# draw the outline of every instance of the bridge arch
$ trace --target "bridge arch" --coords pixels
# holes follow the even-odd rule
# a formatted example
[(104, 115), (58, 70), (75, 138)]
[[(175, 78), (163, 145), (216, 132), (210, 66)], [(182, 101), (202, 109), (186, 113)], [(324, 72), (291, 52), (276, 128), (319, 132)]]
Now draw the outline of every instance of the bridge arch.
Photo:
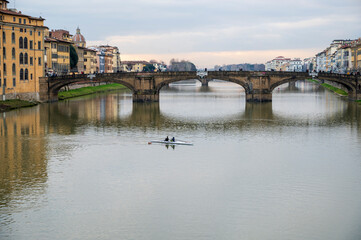
[(356, 94), (357, 89), (356, 85), (355, 85), (350, 82), (344, 81), (340, 79), (336, 78), (331, 79), (327, 79), (319, 78), (319, 80), (323, 80), (331, 82), (333, 82), (337, 83), (341, 85), (345, 88), (346, 88), (348, 93), (350, 96), (354, 94), (355, 92)]
[(251, 88), (248, 82), (246, 81), (235, 78), (229, 77), (221, 77), (219, 78), (213, 78), (207, 81), (215, 80), (219, 80), (229, 82), (235, 83), (235, 84), (239, 85), (245, 90), (246, 94), (251, 92)]
[(75, 84), (86, 84), (103, 83), (107, 82), (108, 83), (118, 83), (123, 85), (133, 92), (134, 94), (135, 90), (133, 86), (129, 83), (118, 78), (98, 80), (96, 78), (92, 80), (91, 79), (86, 77), (82, 78), (76, 78), (72, 79), (71, 77), (63, 81), (59, 81), (51, 85), (48, 90), (51, 95), (56, 96), (57, 96), (60, 89), (66, 86), (72, 85)]
[(155, 86), (155, 91), (158, 95), (160, 91), (163, 87), (168, 85), (169, 84), (181, 81), (194, 80), (201, 81), (198, 79), (182, 79), (176, 78), (172, 78), (167, 80), (162, 81)]
[(270, 88), (270, 92), (273, 92), (274, 89), (281, 85), (288, 83), (295, 82), (301, 80), (307, 80), (303, 77), (299, 77), (293, 76), (292, 77), (288, 77), (277, 81), (272, 84), (271, 84)]

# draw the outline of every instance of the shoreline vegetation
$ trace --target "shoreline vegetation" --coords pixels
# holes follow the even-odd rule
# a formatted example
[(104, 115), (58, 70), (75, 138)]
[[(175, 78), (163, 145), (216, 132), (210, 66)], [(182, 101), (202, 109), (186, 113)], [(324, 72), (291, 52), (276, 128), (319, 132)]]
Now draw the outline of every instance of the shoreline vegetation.
[[(326, 83), (320, 83), (319, 81), (312, 79), (307, 79), (308, 81), (316, 83), (337, 94), (341, 96), (348, 96), (348, 93), (345, 91), (339, 88), (338, 88)], [(360, 100), (359, 100), (355, 102), (360, 102)]]
[[(106, 84), (108, 85), (103, 85), (91, 87), (85, 87), (77, 89), (67, 91), (59, 92), (58, 97), (59, 100), (63, 100), (76, 97), (88, 95), (96, 93), (111, 91), (115, 90), (126, 89), (126, 87), (120, 84)], [(0, 112), (5, 112), (21, 108), (31, 107), (35, 106), (39, 104), (38, 102), (33, 102), (15, 99), (16, 100), (12, 100), (0, 101)]]
[(120, 84), (114, 83), (115, 84), (110, 84), (97, 86), (85, 87), (71, 90), (67, 91), (63, 91), (58, 93), (58, 98), (59, 100), (63, 100), (76, 97), (88, 95), (101, 92), (113, 91), (114, 90), (126, 89), (126, 87), (125, 86)]
[(38, 102), (32, 102), (21, 100), (16, 99), (14, 100), (10, 100), (0, 101), (0, 112), (5, 112), (21, 108), (32, 107), (38, 105)]

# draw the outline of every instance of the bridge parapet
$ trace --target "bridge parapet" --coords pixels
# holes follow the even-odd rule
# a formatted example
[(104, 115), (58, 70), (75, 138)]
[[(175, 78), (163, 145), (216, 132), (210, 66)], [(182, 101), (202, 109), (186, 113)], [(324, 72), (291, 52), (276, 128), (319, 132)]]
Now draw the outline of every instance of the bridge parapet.
[[(310, 77), (309, 73), (305, 72), (288, 72), (266, 71), (208, 71), (205, 76), (199, 76), (196, 71), (190, 71), (186, 72), (158, 72), (154, 73), (146, 72), (134, 72), (100, 73), (89, 75), (83, 74), (59, 76), (53, 77), (41, 78), (40, 83), (40, 96), (43, 101), (53, 101), (57, 99), (58, 91), (63, 87), (70, 84), (84, 83), (107, 82), (119, 83), (128, 87), (133, 93), (133, 101), (159, 101), (159, 92), (162, 87), (170, 83), (182, 80), (199, 79), (203, 85), (207, 85), (210, 80), (215, 79), (223, 80), (233, 82), (240, 85), (245, 89), (247, 102), (266, 102), (272, 100), (272, 91), (278, 86), (282, 84), (299, 80), (303, 80)], [(318, 73), (319, 78), (340, 83), (346, 86), (352, 98), (360, 99), (361, 86), (358, 83), (358, 77), (351, 75), (344, 75), (325, 73)]]

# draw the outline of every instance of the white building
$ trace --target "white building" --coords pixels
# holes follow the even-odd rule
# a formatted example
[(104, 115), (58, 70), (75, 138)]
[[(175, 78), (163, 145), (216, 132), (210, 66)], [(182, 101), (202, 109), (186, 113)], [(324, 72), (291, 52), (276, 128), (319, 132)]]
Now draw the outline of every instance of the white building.
[(287, 71), (296, 72), (302, 72), (302, 68), (303, 66), (302, 61), (298, 58), (296, 58), (292, 60), (288, 63)]
[(319, 52), (321, 53), (316, 54), (316, 72), (326, 71), (326, 51), (322, 51), (324, 52)]
[(281, 70), (283, 65), (290, 62), (291, 60), (290, 58), (286, 58), (282, 56), (279, 56), (274, 59), (270, 61), (269, 61), (265, 64), (266, 68), (265, 70), (268, 71), (279, 71)]
[(315, 57), (311, 57), (309, 58), (305, 58), (303, 61), (303, 67), (302, 71), (304, 72), (308, 71), (309, 72), (313, 72), (315, 70), (316, 64), (316, 62), (315, 64), (316, 59)]

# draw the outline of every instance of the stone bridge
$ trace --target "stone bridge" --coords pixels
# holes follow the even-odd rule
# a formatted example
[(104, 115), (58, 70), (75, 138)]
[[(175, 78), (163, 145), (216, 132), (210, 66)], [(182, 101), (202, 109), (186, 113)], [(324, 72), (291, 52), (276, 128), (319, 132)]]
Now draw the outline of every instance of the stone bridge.
[[(119, 83), (129, 88), (133, 92), (133, 102), (155, 102), (159, 101), (159, 93), (161, 88), (171, 83), (183, 80), (197, 79), (202, 82), (202, 85), (208, 85), (208, 82), (215, 79), (232, 82), (241, 85), (245, 90), (247, 102), (268, 102), (272, 101), (272, 91), (277, 87), (285, 83), (298, 81), (310, 78), (309, 74), (304, 72), (266, 72), (226, 71), (210, 71), (204, 76), (200, 76), (195, 72), (172, 72), (150, 73), (141, 72), (139, 73), (116, 73), (89, 75), (71, 75), (56, 77), (40, 78), (40, 100), (45, 102), (50, 101), (58, 101), (58, 91), (65, 86), (73, 84), (90, 83), (100, 83), (104, 82), (111, 83)], [(319, 79), (334, 82), (342, 85), (349, 92), (349, 98), (354, 100), (361, 99), (361, 88), (357, 76), (343, 75), (321, 73), (317, 75)]]

